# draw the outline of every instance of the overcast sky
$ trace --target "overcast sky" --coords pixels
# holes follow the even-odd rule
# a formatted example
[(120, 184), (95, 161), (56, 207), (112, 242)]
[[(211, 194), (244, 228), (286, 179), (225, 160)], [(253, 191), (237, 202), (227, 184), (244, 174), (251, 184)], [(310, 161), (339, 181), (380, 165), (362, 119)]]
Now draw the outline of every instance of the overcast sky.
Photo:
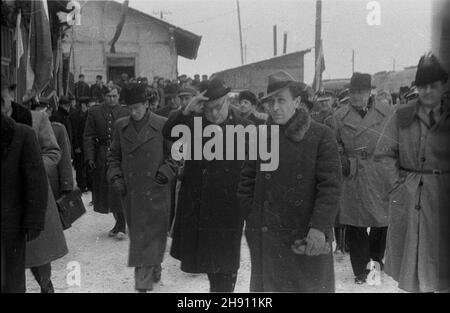
[[(373, 73), (385, 70), (392, 70), (394, 57), (397, 71), (406, 66), (416, 65), (421, 55), (431, 47), (431, 0), (379, 0), (381, 22), (380, 26), (370, 26), (367, 22), (367, 16), (370, 12), (366, 7), (370, 0), (322, 0), (322, 35), (326, 68), (323, 79), (351, 77), (352, 68), (351, 61), (352, 49), (355, 49), (355, 71)], [(189, 60), (179, 57), (179, 72), (192, 76), (196, 73), (209, 75), (217, 71), (239, 66), (241, 62), (236, 0), (170, 0), (158, 1), (130, 0), (130, 6), (149, 14), (159, 17), (162, 10), (166, 21), (202, 36), (201, 42), (196, 60)], [(283, 32), (288, 32), (287, 53), (314, 47), (315, 33), (315, 0), (239, 0), (240, 6), (244, 45), (246, 45), (246, 64), (273, 57), (273, 25), (277, 23), (278, 33), (278, 54), (282, 53), (282, 44)], [(310, 84), (314, 75), (314, 49), (305, 58), (305, 81)]]

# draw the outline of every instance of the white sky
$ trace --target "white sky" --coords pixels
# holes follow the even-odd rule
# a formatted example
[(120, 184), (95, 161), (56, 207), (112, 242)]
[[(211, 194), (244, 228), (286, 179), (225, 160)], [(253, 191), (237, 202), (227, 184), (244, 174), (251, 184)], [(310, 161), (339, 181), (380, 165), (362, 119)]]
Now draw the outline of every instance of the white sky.
[[(355, 49), (355, 71), (373, 73), (385, 70), (392, 70), (394, 57), (397, 71), (406, 66), (416, 65), (421, 55), (431, 47), (431, 0), (378, 0), (381, 6), (381, 26), (369, 26), (366, 21), (369, 11), (366, 7), (370, 0), (322, 0), (322, 35), (326, 68), (323, 79), (351, 77), (351, 53)], [(164, 20), (202, 36), (197, 59), (192, 61), (179, 57), (179, 73), (192, 76), (196, 73), (207, 74), (241, 65), (236, 0), (130, 0), (130, 6), (146, 13), (159, 17), (160, 11), (164, 12)], [(278, 35), (278, 55), (282, 54), (283, 32), (288, 32), (287, 53), (314, 47), (315, 33), (315, 0), (239, 0), (244, 43), (247, 47), (247, 63), (263, 60), (273, 56), (273, 25), (277, 23)], [(311, 83), (314, 75), (314, 49), (305, 58), (305, 82)]]

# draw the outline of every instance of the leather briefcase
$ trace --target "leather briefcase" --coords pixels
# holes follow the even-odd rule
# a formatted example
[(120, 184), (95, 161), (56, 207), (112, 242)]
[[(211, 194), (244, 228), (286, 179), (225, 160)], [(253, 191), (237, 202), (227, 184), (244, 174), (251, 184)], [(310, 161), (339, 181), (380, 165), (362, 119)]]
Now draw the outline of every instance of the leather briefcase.
[(73, 223), (83, 215), (86, 211), (86, 210), (81, 197), (81, 191), (78, 189), (76, 189), (71, 192), (63, 196), (57, 200), (57, 204), (60, 217), (63, 228), (65, 230), (71, 227)]

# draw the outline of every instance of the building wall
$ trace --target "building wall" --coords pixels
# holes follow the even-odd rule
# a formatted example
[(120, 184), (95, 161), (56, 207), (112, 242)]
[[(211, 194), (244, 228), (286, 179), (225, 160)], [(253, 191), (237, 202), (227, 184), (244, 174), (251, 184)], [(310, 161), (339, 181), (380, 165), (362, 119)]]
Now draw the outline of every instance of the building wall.
[(70, 47), (70, 43), (74, 41), (74, 60), (75, 78), (81, 73), (85, 73), (87, 82), (93, 82), (97, 74), (103, 75), (106, 81), (107, 69), (107, 57), (135, 57), (135, 76), (146, 76), (151, 80), (155, 75), (173, 79), (177, 74), (177, 54), (170, 40), (169, 29), (156, 23), (144, 15), (132, 10), (128, 10), (126, 21), (119, 39), (115, 44), (116, 54), (111, 54), (109, 43), (114, 36), (121, 12), (121, 5), (110, 1), (89, 1), (87, 2), (80, 2), (82, 6), (81, 19), (81, 25), (73, 27), (73, 34), (66, 40), (65, 53)]
[(250, 64), (220, 72), (213, 74), (222, 78), (228, 86), (234, 89), (248, 89), (257, 94), (261, 92), (267, 92), (268, 76), (280, 70), (283, 70), (287, 72), (297, 80), (303, 82), (304, 78), (304, 52), (297, 52), (274, 58), (268, 60)]

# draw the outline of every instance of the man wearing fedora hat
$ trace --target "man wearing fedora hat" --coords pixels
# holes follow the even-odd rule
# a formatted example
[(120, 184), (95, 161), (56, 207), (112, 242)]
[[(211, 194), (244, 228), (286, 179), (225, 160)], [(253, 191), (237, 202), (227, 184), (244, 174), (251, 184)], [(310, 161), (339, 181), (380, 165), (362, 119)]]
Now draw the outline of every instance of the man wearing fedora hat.
[(121, 203), (119, 195), (113, 191), (107, 180), (106, 173), (106, 155), (110, 148), (114, 127), (114, 122), (118, 119), (129, 115), (129, 110), (119, 105), (119, 87), (114, 85), (108, 89), (105, 95), (105, 103), (94, 106), (89, 109), (83, 136), (84, 140), (83, 144), (85, 161), (92, 174), (93, 185), (92, 196), (94, 211), (103, 214), (113, 213), (116, 223), (109, 233), (109, 237), (114, 237), (118, 239), (124, 239), (126, 226)]
[(123, 94), (125, 102), (130, 109), (130, 116), (118, 119), (115, 124), (113, 140), (107, 154), (108, 166), (107, 176), (109, 181), (117, 193), (121, 195), (130, 236), (130, 245), (128, 266), (135, 267), (135, 288), (142, 292), (153, 290), (153, 282), (158, 282), (161, 277), (161, 265), (164, 255), (169, 225), (169, 194), (176, 169), (176, 164), (170, 157), (170, 144), (162, 137), (162, 128), (167, 119), (150, 112), (145, 86), (138, 84), (130, 83)]
[[(354, 73), (351, 79), (349, 87), (349, 103), (336, 111), (335, 116), (337, 124), (337, 138), (341, 154), (341, 160), (344, 177), (343, 194), (339, 215), (339, 221), (342, 225), (346, 225), (346, 234), (351, 262), (355, 278), (355, 283), (360, 284), (365, 282), (369, 270), (367, 269), (368, 263), (372, 260), (379, 263), (382, 270), (386, 235), (388, 223), (388, 181), (382, 165), (374, 160), (373, 156), (375, 147), (392, 112), (392, 106), (388, 104), (374, 101), (370, 95), (372, 88), (370, 74)], [(366, 232), (370, 226), (370, 235)]]
[[(233, 292), (240, 263), (240, 251), (244, 217), (236, 197), (237, 185), (242, 162), (235, 157), (231, 160), (206, 159), (201, 151), (197, 151), (202, 155), (201, 159), (185, 159), (184, 172), (177, 202), (176, 214), (173, 229), (173, 240), (170, 254), (175, 258), (181, 261), (181, 270), (190, 273), (207, 273), (211, 292)], [(202, 132), (206, 126), (215, 125), (223, 132), (223, 157), (229, 149), (233, 149), (236, 155), (237, 147), (236, 143), (231, 147), (227, 147), (225, 139), (229, 130), (228, 125), (240, 125), (247, 126), (250, 122), (239, 117), (231, 110), (228, 95), (231, 89), (225, 85), (221, 79), (216, 77), (210, 81), (208, 88), (193, 98), (187, 106), (171, 113), (163, 131), (164, 136), (172, 141), (177, 141), (181, 137), (172, 135), (172, 129), (179, 125), (186, 125), (192, 132), (191, 142), (195, 141), (195, 130), (198, 120), (202, 122), (200, 128)]]
[(278, 130), (278, 142), (280, 159), (278, 168), (270, 172), (264, 172), (260, 170), (261, 159), (245, 161), (238, 187), (238, 195), (242, 209), (245, 210), (246, 222), (245, 233), (250, 250), (251, 262), (251, 271), (250, 292), (335, 292), (333, 258), (331, 251), (331, 243), (333, 239), (333, 228), (337, 213), (341, 190), (341, 171), (337, 143), (332, 130), (312, 120), (307, 109), (302, 104), (300, 83), (296, 81), (286, 72), (280, 71), (269, 76), (267, 94), (263, 99), (267, 104), (269, 118), (266, 123), (270, 132)]
[(450, 146), (448, 140), (450, 136), (450, 103), (444, 96), (449, 73), (432, 53), (421, 56), (417, 69), (415, 81), (419, 98), (397, 106), (395, 113), (384, 130), (383, 135), (377, 147), (376, 151), (390, 175), (390, 186), (389, 227), (387, 237), (386, 260), (386, 273), (399, 283), (401, 289), (411, 292), (424, 292), (449, 291), (450, 285), (449, 277), (450, 257), (450, 216), (448, 208), (450, 201)]

